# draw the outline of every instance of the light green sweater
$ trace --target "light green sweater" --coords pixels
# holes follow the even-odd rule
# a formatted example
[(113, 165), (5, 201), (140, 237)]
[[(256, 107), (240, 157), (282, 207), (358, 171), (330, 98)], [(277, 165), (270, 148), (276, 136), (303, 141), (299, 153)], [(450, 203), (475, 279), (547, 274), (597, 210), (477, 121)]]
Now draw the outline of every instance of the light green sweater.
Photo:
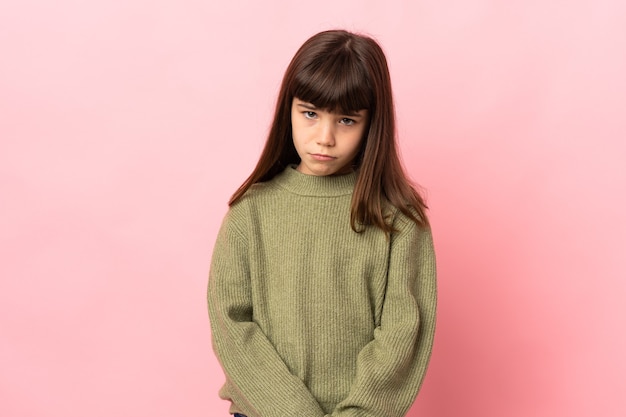
[(208, 302), (214, 350), (227, 376), (219, 396), (232, 402), (230, 410), (252, 417), (397, 417), (404, 416), (415, 399), (429, 360), (434, 335), (436, 296), (435, 261), (430, 231), (419, 227), (397, 211), (393, 221), (398, 232), (388, 237), (378, 228), (370, 227), (360, 234), (350, 228), (350, 205), (356, 174), (328, 177), (308, 176), (290, 167), (270, 181), (255, 185), (226, 215), (214, 247), (208, 287)]

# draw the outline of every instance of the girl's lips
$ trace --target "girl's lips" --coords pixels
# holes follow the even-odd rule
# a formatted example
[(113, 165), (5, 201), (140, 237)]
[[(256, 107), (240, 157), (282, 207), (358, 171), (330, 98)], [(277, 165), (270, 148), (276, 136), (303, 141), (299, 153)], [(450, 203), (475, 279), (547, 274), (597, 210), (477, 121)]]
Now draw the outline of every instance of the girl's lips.
[(322, 161), (329, 161), (335, 159), (334, 157), (328, 155), (320, 154), (311, 154), (311, 157), (317, 160)]

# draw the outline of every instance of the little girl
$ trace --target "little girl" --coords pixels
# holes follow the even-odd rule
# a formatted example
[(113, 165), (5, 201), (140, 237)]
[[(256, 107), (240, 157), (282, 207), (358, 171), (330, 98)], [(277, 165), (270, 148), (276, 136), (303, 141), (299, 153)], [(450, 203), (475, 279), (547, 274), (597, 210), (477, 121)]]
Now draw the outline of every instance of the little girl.
[(230, 412), (236, 416), (261, 417), (403, 417), (416, 397), (430, 358), (434, 332), (436, 299), (435, 260), (425, 204), (403, 172), (396, 149), (394, 112), (388, 66), (380, 46), (372, 38), (339, 30), (318, 33), (303, 44), (286, 70), (267, 142), (255, 169), (232, 197), (213, 251), (208, 290), (208, 301), (214, 349), (227, 378), (219, 396), (231, 402)]

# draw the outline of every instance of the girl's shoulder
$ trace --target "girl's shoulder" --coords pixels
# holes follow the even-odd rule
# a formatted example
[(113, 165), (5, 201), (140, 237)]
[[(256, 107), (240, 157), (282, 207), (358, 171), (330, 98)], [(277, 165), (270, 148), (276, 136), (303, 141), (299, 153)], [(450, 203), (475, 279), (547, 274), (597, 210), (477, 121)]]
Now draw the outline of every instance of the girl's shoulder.
[(274, 179), (270, 179), (269, 181), (252, 184), (238, 200), (229, 207), (228, 213), (228, 217), (242, 220), (251, 216), (258, 216), (259, 211), (264, 211), (264, 207), (274, 206), (276, 202), (283, 198), (280, 194), (281, 189), (275, 183)]
[[(395, 231), (393, 234), (398, 235), (409, 233), (424, 233), (422, 232), (430, 233), (430, 226), (427, 219), (424, 222), (417, 210), (411, 207), (406, 208), (407, 213), (403, 212), (400, 208), (389, 203), (388, 202), (385, 206), (386, 217)], [(421, 221), (421, 224), (415, 221), (416, 219)], [(412, 214), (410, 217), (408, 213)]]
[(243, 205), (243, 206), (255, 203), (266, 198), (271, 197), (275, 195), (279, 188), (275, 183), (275, 179), (270, 179), (270, 180), (253, 184), (250, 187), (245, 193), (232, 207)]

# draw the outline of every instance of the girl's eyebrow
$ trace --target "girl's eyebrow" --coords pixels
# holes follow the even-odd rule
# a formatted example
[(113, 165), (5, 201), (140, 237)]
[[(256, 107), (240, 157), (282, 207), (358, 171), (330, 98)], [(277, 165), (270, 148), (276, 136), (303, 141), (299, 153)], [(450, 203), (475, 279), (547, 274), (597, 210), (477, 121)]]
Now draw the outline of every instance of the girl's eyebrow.
[(302, 107), (309, 110), (317, 110), (317, 108), (313, 105), (308, 103), (304, 103), (300, 102), (302, 103), (297, 103), (297, 106)]
[[(309, 103), (299, 102), (301, 103), (297, 103), (297, 106), (301, 107), (308, 110), (314, 111), (319, 110), (315, 106)], [(344, 115), (354, 117), (363, 117), (361, 116), (363, 115), (358, 112), (355, 111), (351, 111), (346, 113), (341, 113)]]

